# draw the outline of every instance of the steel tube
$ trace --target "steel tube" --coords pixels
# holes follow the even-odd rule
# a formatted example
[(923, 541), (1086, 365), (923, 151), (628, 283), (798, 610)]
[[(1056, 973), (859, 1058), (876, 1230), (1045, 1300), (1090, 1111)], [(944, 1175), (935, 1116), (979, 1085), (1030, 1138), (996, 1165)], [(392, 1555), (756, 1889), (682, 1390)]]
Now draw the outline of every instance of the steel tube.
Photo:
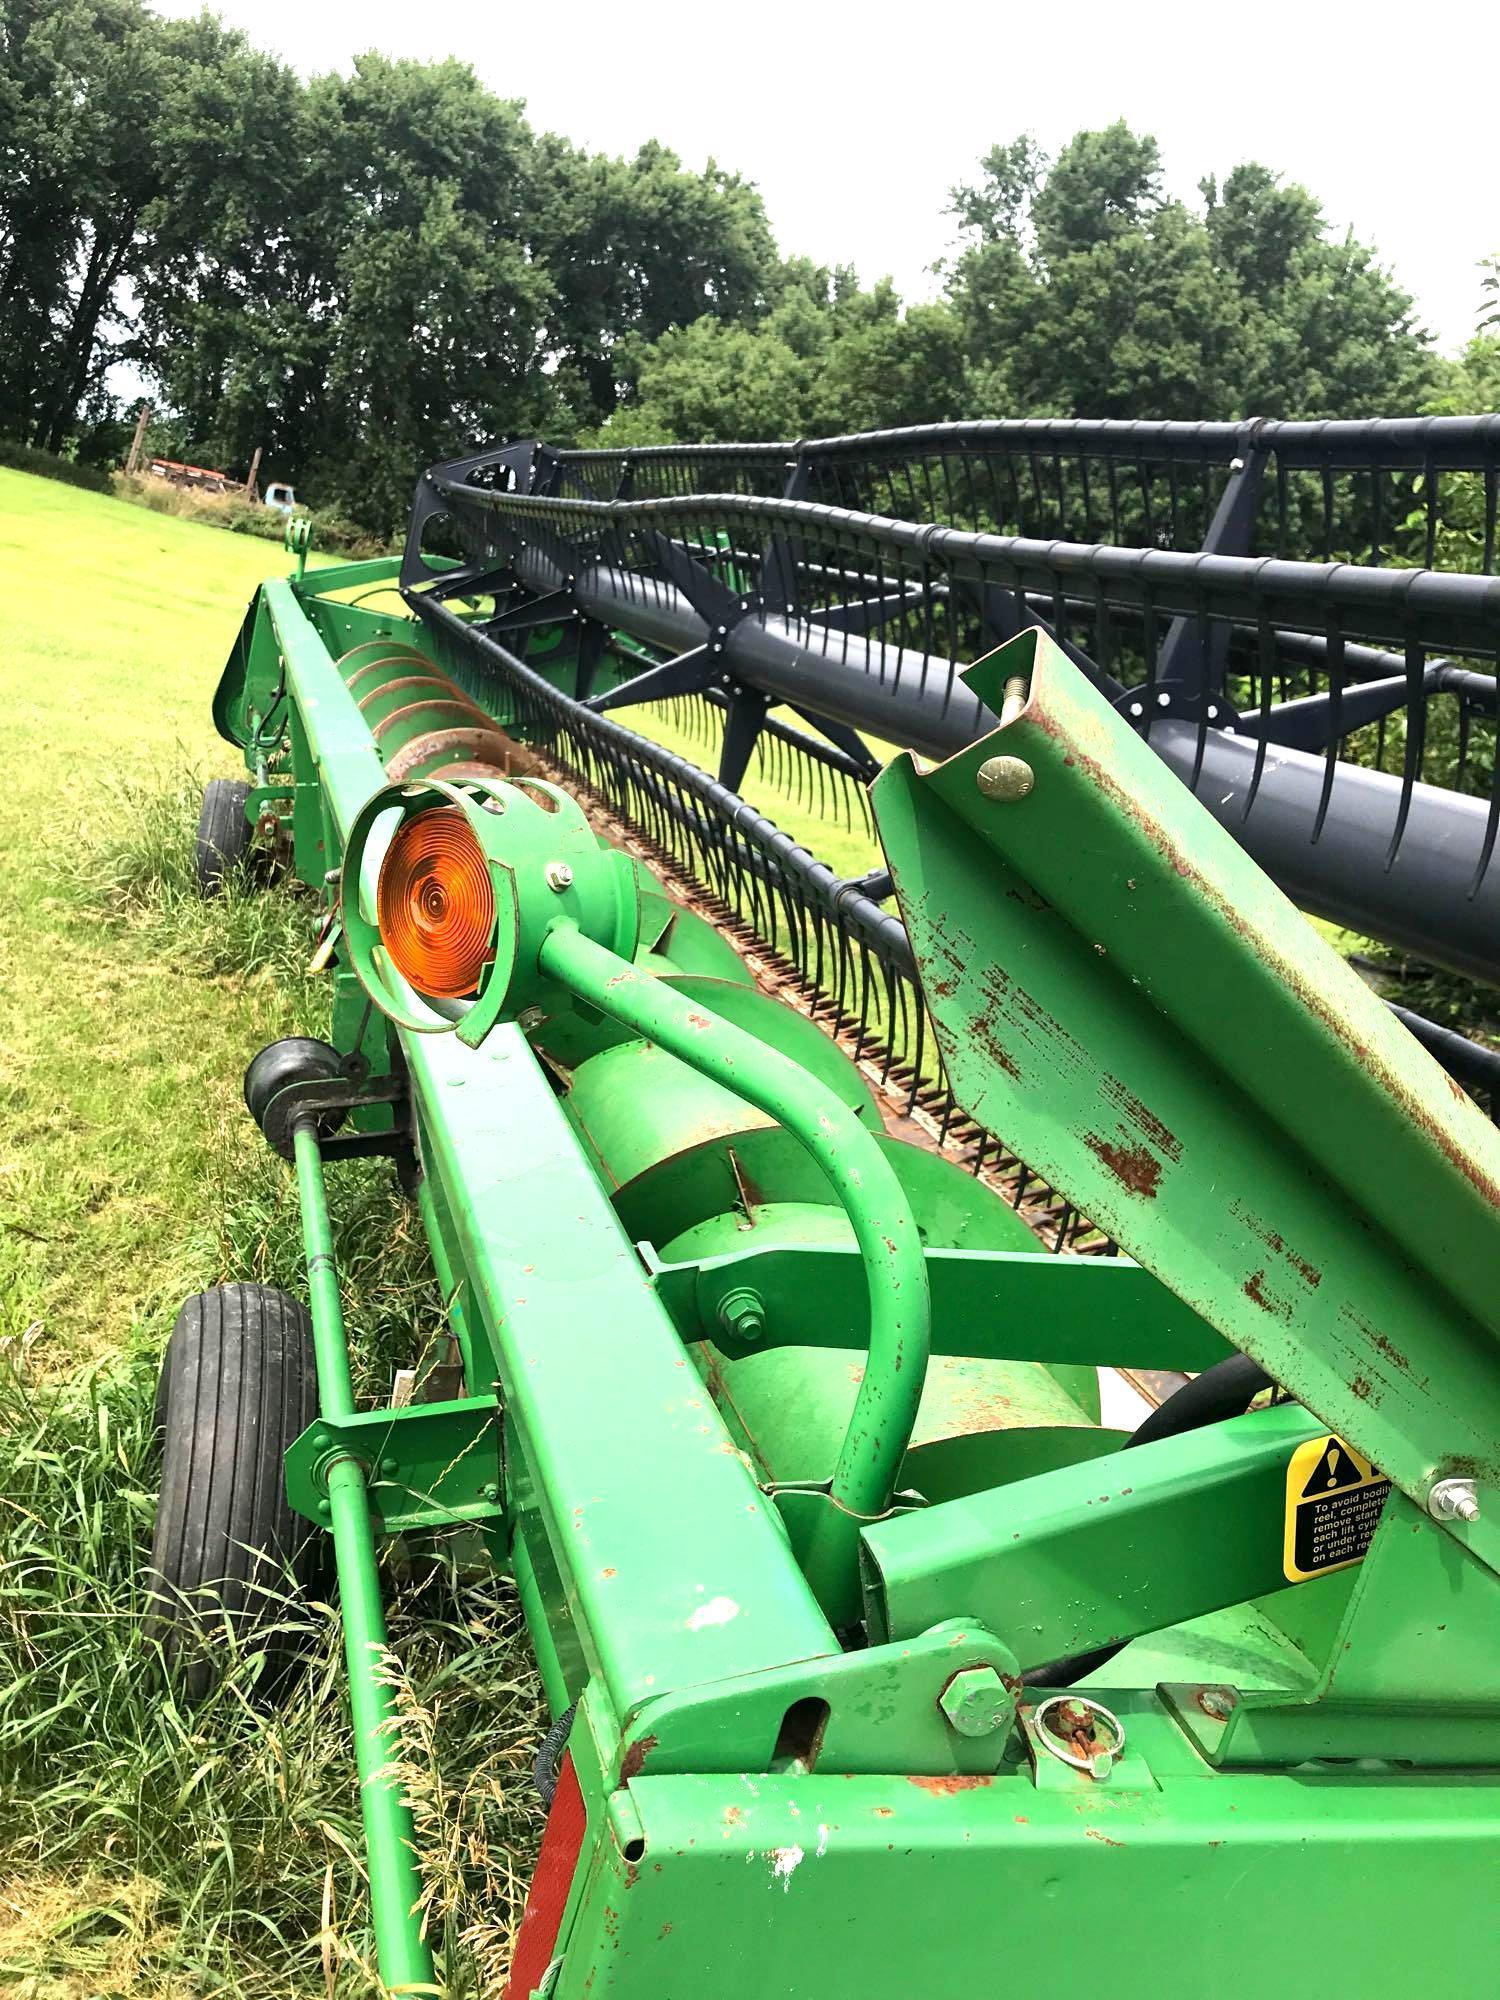
[(355, 1405), (320, 1149), (314, 1124), (303, 1120), (294, 1127), (293, 1138), (321, 1413), (336, 1420), (354, 1415)]
[(861, 1252), (869, 1295), (869, 1357), (831, 1483), (831, 1508), (824, 1510), (804, 1556), (810, 1584), (837, 1623), (857, 1605), (856, 1540), (861, 1525), (886, 1513), (915, 1423), (930, 1353), (930, 1297), (923, 1248), (907, 1196), (873, 1136), (848, 1108), (792, 1061), (741, 1029), (700, 1009), (669, 986), (588, 939), (572, 924), (559, 923), (544, 938), (539, 963), (544, 974), (784, 1125), (821, 1166), (848, 1218)]
[[(395, 1989), (430, 1984), (435, 1974), (419, 1911), (422, 1889), (411, 1813), (391, 1766), (395, 1753), (393, 1693), (384, 1673), (388, 1644), (364, 1465), (350, 1455), (334, 1460), (327, 1469), (327, 1492), (338, 1584), (378, 1965), (383, 1984)], [(293, 1133), (321, 1413), (334, 1420), (354, 1415), (355, 1407), (321, 1158), (314, 1125), (303, 1121)]]

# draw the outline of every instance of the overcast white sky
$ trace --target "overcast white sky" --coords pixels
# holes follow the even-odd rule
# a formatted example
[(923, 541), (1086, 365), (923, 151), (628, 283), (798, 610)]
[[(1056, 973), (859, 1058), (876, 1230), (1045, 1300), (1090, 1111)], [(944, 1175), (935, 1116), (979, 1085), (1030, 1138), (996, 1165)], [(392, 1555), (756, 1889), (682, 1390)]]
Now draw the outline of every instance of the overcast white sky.
[[(934, 289), (926, 268), (947, 247), (946, 192), (990, 146), (1029, 129), (1053, 152), (1076, 130), (1124, 118), (1159, 139), (1171, 191), (1190, 196), (1200, 178), (1252, 157), (1313, 189), (1333, 223), (1375, 244), (1449, 352), (1471, 335), (1480, 299), (1479, 259), (1500, 249), (1497, 153), (1500, 0), (1450, 0), (1444, 5), (1230, 0), (1228, 5), (1099, 5), (1090, 0), (1052, 9), (948, 0), (942, 5), (767, 4), (630, 6), (573, 0), (521, 7), (477, 0), (218, 0), (212, 9), (307, 73), (347, 66), (358, 51), (467, 60), (497, 93), (526, 99), (530, 121), (597, 151), (626, 152), (655, 136), (696, 167), (712, 156), (759, 184), (783, 251), (856, 264), (865, 281), (890, 273), (908, 298)], [(202, 0), (153, 0), (161, 14), (195, 14)]]

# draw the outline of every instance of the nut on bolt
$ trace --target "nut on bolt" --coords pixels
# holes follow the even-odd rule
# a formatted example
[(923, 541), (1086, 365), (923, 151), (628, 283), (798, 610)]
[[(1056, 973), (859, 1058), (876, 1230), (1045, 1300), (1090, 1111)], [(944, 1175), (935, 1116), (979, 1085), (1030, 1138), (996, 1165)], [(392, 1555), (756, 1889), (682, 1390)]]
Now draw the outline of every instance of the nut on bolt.
[(572, 867), (564, 861), (555, 860), (546, 864), (544, 871), (544, 878), (551, 889), (556, 892), (562, 892), (571, 886), (574, 880)]
[(994, 1667), (978, 1666), (961, 1670), (952, 1676), (939, 1697), (938, 1704), (949, 1725), (956, 1733), (968, 1737), (982, 1737), (1009, 1727), (1014, 1717), (1016, 1704), (1015, 1696)]
[(1475, 1480), (1465, 1477), (1451, 1476), (1437, 1480), (1428, 1492), (1427, 1503), (1429, 1514), (1436, 1519), (1443, 1520), (1456, 1519), (1465, 1523), (1473, 1523), (1479, 1519), (1480, 1511)]
[(755, 1291), (747, 1288), (736, 1288), (727, 1293), (720, 1303), (717, 1315), (720, 1326), (725, 1333), (744, 1342), (758, 1340), (765, 1332), (765, 1313), (763, 1301)]

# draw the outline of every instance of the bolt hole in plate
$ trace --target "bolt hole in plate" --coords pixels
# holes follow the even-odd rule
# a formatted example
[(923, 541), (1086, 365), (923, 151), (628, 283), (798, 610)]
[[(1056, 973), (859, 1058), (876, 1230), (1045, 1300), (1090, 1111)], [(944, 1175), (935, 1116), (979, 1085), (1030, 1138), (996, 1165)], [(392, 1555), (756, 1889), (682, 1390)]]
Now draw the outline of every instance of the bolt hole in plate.
[(831, 1712), (829, 1704), (821, 1698), (809, 1695), (792, 1703), (783, 1716), (773, 1754), (771, 1769), (778, 1773), (793, 1772), (805, 1775), (814, 1769)]
[(1057, 1694), (1041, 1702), (1031, 1714), (1031, 1728), (1037, 1744), (1060, 1761), (1095, 1778), (1105, 1778), (1125, 1746), (1125, 1729), (1116, 1715), (1103, 1704), (1078, 1694)]

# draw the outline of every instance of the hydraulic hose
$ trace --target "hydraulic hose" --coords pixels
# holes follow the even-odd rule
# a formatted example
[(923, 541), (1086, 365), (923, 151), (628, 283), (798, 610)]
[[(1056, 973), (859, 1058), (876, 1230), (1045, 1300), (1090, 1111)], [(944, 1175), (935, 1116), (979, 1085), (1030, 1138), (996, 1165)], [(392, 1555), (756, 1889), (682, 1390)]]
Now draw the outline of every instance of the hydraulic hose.
[(930, 1353), (930, 1296), (923, 1248), (908, 1198), (875, 1138), (831, 1091), (789, 1058), (589, 939), (572, 923), (558, 923), (545, 937), (538, 958), (542, 973), (771, 1117), (802, 1143), (824, 1171), (851, 1225), (862, 1256), (869, 1296), (869, 1356), (832, 1478), (829, 1506), (820, 1509), (802, 1556), (807, 1579), (833, 1624), (850, 1624), (858, 1612), (858, 1536), (863, 1525), (887, 1512), (915, 1422)]

